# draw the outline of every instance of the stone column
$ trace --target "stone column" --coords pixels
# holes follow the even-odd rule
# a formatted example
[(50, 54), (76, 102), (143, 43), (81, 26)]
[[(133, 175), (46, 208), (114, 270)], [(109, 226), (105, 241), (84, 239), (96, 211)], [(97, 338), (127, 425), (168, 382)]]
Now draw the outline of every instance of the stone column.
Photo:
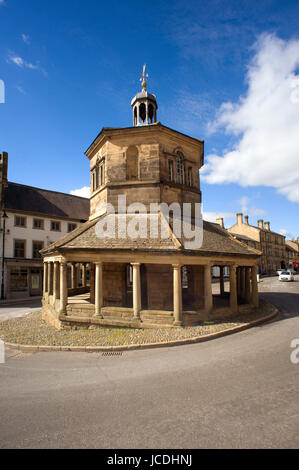
[(250, 269), (249, 267), (245, 267), (245, 299), (246, 303), (250, 303), (251, 299), (250, 284)]
[(55, 304), (56, 299), (60, 298), (59, 297), (59, 287), (58, 283), (59, 273), (59, 264), (58, 262), (54, 262), (53, 281), (53, 304)]
[(205, 265), (204, 268), (204, 297), (205, 297), (204, 301), (206, 313), (209, 315), (211, 312), (213, 308), (212, 284), (211, 270), (211, 266), (209, 265)]
[(137, 127), (139, 125), (140, 117), (140, 112), (139, 111), (140, 105), (138, 102), (137, 107)]
[(238, 311), (237, 292), (237, 288), (236, 265), (232, 265), (231, 267), (230, 265), (230, 307), (232, 312), (235, 313)]
[(48, 265), (48, 295), (52, 295), (53, 293), (53, 262), (49, 262)]
[(174, 325), (179, 326), (183, 325), (183, 318), (182, 297), (182, 293), (181, 270), (181, 266), (178, 264), (172, 265), (173, 267), (173, 301), (174, 321)]
[(84, 262), (82, 265), (82, 286), (85, 287), (86, 287), (86, 265)]
[(257, 308), (258, 308), (259, 304), (258, 285), (257, 280), (257, 267), (256, 265), (251, 267), (251, 280), (252, 288), (251, 297), (251, 301), (254, 307)]
[(96, 262), (95, 265), (95, 315), (98, 317), (102, 318), (101, 311), (103, 304), (103, 266), (102, 262)]
[(61, 262), (60, 265), (60, 314), (62, 314), (66, 315), (67, 297), (67, 263), (65, 262)]
[(95, 271), (94, 264), (92, 263), (90, 263), (90, 276), (89, 274), (90, 282), (90, 301), (91, 303), (95, 303)]
[(74, 263), (71, 263), (71, 289), (75, 289), (77, 286), (77, 276), (76, 267), (76, 263), (72, 262)]
[(225, 291), (224, 284), (224, 267), (222, 266), (220, 266), (220, 295), (224, 295)]
[(149, 106), (148, 108), (149, 104), (148, 106), (148, 101), (146, 101), (146, 122), (148, 125), (149, 121)]
[(43, 267), (43, 293), (45, 294), (48, 290), (48, 262), (44, 262)]
[(141, 302), (141, 289), (140, 268), (140, 263), (131, 263), (131, 264), (133, 268), (133, 305), (134, 317), (138, 319), (140, 319)]

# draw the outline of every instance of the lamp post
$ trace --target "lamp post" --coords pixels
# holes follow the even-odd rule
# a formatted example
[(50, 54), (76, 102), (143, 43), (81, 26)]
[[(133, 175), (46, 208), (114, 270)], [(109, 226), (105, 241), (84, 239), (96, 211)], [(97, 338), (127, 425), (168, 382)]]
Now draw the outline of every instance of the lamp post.
[(5, 251), (5, 230), (6, 220), (8, 217), (5, 211), (3, 211), (2, 216), (3, 223), (2, 224), (2, 245), (1, 264), (1, 300), (5, 299), (4, 298), (4, 271)]

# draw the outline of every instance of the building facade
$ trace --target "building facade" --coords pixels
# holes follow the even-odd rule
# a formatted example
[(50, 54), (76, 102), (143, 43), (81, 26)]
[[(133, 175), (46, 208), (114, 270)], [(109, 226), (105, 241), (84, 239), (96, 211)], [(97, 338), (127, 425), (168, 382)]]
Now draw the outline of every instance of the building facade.
[(42, 296), (42, 259), (40, 251), (77, 227), (83, 222), (87, 220), (89, 215), (89, 199), (23, 185), (7, 181), (8, 154), (4, 152), (0, 155), (1, 218), (2, 223), (1, 230), (1, 257), (3, 268), (3, 280), (1, 275), (1, 295), (2, 299), (24, 298), (28, 296)]
[(286, 268), (288, 264), (285, 240), (285, 236), (271, 231), (270, 228), (270, 222), (264, 222), (261, 218), (256, 226), (249, 224), (249, 219), (246, 215), (243, 221), (243, 213), (236, 214), (237, 219), (237, 223), (231, 227), (227, 228), (228, 232), (247, 245), (262, 252), (259, 264), (259, 272), (262, 274), (266, 274), (270, 275), (275, 274), (277, 270)]
[(297, 272), (299, 272), (299, 242), (294, 240), (286, 240), (285, 245), (286, 243), (286, 249), (288, 265), (286, 266), (292, 268)]
[[(143, 73), (142, 91), (134, 97), (131, 104), (133, 111), (133, 127), (119, 128), (103, 128), (85, 153), (90, 162), (91, 188), (89, 221), (43, 250), (44, 270), (43, 318), (58, 328), (69, 327), (73, 325), (99, 327), (103, 325), (127, 326), (139, 328), (162, 326), (168, 327), (195, 324), (212, 315), (241, 311), (258, 308), (257, 269), (260, 252), (246, 246), (215, 224), (203, 222), (202, 227), (195, 214), (202, 197), (198, 170), (204, 165), (204, 141), (183, 134), (167, 127), (157, 121), (157, 102), (155, 96), (147, 92), (145, 77)], [(182, 227), (181, 211), (186, 203), (190, 209), (190, 217), (183, 228), (190, 233), (201, 233), (202, 241), (198, 246), (190, 248), (185, 231), (178, 233), (177, 227)], [(218, 266), (220, 270), (219, 291), (215, 297), (212, 292), (212, 266)], [(90, 283), (78, 287), (75, 272), (82, 267), (89, 273)], [(179, 208), (180, 214), (171, 213), (165, 214), (164, 209), (175, 202)], [(224, 267), (229, 268), (229, 290), (224, 289)], [(70, 265), (74, 276), (70, 286), (66, 273)]]

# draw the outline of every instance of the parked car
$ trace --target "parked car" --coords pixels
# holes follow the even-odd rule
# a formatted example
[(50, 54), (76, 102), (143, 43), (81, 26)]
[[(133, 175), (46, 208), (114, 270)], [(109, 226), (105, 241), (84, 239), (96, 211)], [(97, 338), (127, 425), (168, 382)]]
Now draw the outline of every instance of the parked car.
[(279, 276), (279, 281), (294, 281), (294, 277), (292, 273), (289, 271), (283, 271)]
[(278, 276), (283, 272), (285, 271), (282, 269), (277, 270), (276, 272)]

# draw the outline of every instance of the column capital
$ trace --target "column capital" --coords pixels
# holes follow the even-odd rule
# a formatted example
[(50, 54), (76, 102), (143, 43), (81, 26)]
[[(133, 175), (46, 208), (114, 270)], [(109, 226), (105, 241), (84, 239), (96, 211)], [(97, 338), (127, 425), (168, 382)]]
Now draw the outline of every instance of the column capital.
[(183, 266), (180, 264), (172, 264), (172, 267), (175, 269), (179, 269)]
[(141, 263), (139, 262), (134, 262), (130, 263), (131, 265), (132, 266), (137, 266), (135, 267), (141, 266)]

